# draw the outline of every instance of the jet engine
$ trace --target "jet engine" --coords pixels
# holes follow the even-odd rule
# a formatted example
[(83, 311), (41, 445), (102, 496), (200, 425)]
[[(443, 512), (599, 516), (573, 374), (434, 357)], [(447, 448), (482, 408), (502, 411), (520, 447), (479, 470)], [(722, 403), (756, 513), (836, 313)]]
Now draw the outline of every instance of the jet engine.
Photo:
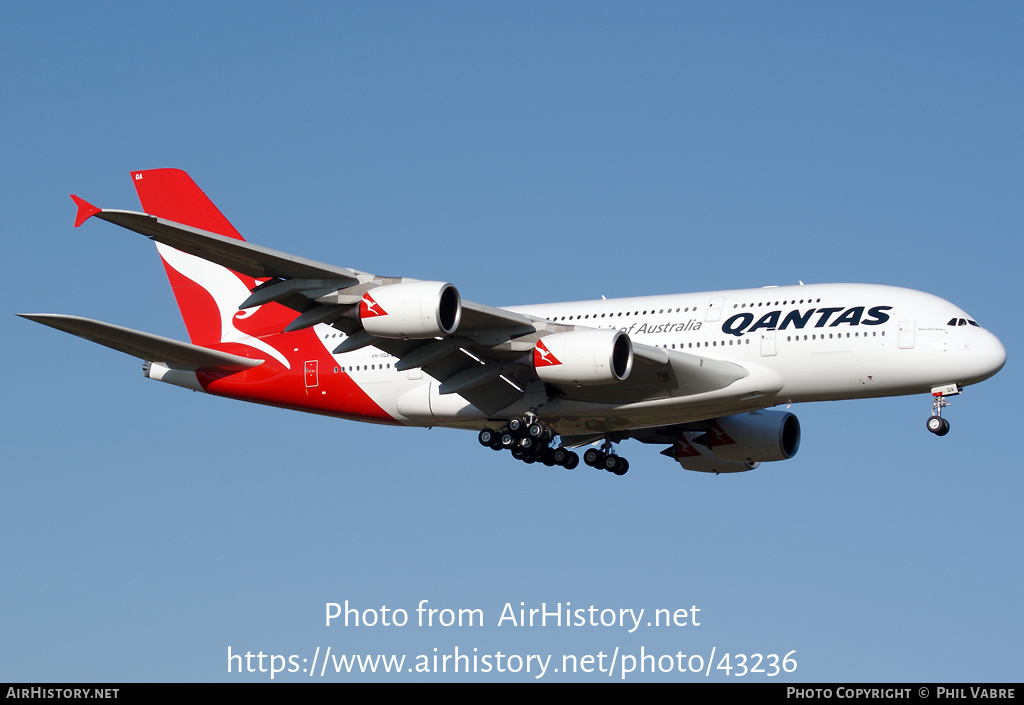
[(694, 432), (682, 432), (679, 436), (675, 444), (663, 453), (675, 459), (686, 470), (711, 473), (733, 473), (751, 470), (759, 466), (759, 462), (725, 460), (715, 456), (711, 449), (696, 440), (704, 434)]
[(372, 335), (388, 338), (411, 339), (431, 338), (451, 334), (458, 328), (462, 313), (461, 298), (456, 288), (447, 282), (414, 281), (382, 286), (366, 292), (359, 304), (359, 317), (365, 331)]
[(538, 377), (544, 381), (558, 384), (591, 385), (609, 384), (627, 379), (633, 366), (633, 351), (631, 341), (625, 333), (617, 330), (600, 329), (571, 331), (548, 335), (537, 342), (533, 351), (533, 363)]
[(800, 426), (796, 416), (788, 411), (764, 410), (715, 419), (706, 433), (692, 432), (682, 432), (675, 444), (666, 453), (678, 461), (684, 469), (705, 472), (741, 472), (755, 468), (762, 462), (783, 460), (793, 457), (798, 450), (800, 441)]

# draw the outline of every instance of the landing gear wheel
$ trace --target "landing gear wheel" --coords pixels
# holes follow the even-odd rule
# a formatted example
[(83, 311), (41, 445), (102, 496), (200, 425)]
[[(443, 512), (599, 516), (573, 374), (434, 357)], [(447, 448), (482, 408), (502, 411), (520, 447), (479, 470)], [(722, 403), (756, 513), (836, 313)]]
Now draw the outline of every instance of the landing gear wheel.
[(949, 422), (939, 416), (931, 416), (927, 422), (927, 427), (929, 431), (938, 436), (944, 436), (949, 432), (950, 428)]
[(614, 455), (607, 455), (603, 464), (606, 470), (618, 476), (624, 475), (628, 470), (628, 461), (624, 458)]
[(596, 448), (590, 448), (584, 453), (583, 462), (588, 466), (596, 468), (603, 467), (604, 465), (605, 454)]
[(580, 461), (578, 454), (570, 451), (567, 456), (567, 458), (560, 464), (565, 468), (569, 470), (575, 469), (578, 465)]
[(520, 439), (519, 442), (519, 446), (525, 454), (535, 454), (539, 449), (539, 444), (531, 437), (527, 436)]
[(488, 427), (479, 432), (478, 439), (481, 445), (488, 447), (492, 447), (499, 438), (496, 432)]

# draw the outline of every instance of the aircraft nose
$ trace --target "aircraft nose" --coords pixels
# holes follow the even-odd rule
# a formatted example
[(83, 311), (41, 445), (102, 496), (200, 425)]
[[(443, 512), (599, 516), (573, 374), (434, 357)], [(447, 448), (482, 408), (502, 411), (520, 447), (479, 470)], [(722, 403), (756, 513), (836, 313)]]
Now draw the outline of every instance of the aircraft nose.
[(996, 336), (987, 331), (983, 331), (985, 337), (978, 345), (974, 346), (974, 357), (976, 361), (976, 381), (984, 380), (994, 375), (1004, 366), (1006, 359), (1006, 349)]

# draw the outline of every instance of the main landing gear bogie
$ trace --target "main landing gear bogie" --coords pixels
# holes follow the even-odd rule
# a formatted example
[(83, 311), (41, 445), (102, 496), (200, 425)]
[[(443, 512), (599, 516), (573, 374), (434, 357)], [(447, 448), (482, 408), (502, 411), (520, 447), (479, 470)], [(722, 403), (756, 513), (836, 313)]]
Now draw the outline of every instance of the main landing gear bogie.
[[(481, 445), (497, 451), (508, 449), (515, 459), (531, 464), (540, 462), (548, 466), (558, 466), (573, 470), (580, 464), (580, 456), (570, 449), (563, 447), (550, 447), (556, 434), (533, 414), (529, 414), (525, 417), (512, 417), (499, 429), (485, 428), (479, 432), (478, 439)], [(605, 470), (619, 476), (626, 474), (630, 466), (627, 460), (613, 452), (611, 439), (607, 437), (602, 446), (589, 448), (583, 456), (583, 462), (590, 467)]]
[[(507, 450), (512, 453), (512, 457), (529, 464), (540, 462), (550, 467), (559, 466), (571, 470), (580, 465), (580, 456), (567, 448), (552, 448), (551, 444), (555, 437), (555, 432), (533, 414), (528, 414), (522, 418), (518, 416), (511, 418), (499, 429), (485, 428), (479, 432), (477, 439), (481, 446), (498, 451)], [(616, 474), (625, 474), (630, 464), (623, 458), (592, 449), (590, 450), (601, 454), (600, 464), (587, 463), (595, 467), (602, 467)]]
[(629, 465), (628, 461), (624, 458), (610, 452), (610, 450), (600, 450), (596, 448), (589, 448), (584, 455), (584, 463), (591, 467), (598, 469), (603, 469), (616, 475), (620, 476), (624, 475), (628, 471)]

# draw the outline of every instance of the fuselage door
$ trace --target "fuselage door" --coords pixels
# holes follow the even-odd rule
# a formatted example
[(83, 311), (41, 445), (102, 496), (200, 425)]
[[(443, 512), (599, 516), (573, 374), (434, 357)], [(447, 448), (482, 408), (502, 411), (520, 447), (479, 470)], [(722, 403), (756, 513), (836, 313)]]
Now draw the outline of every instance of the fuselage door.
[(777, 354), (776, 345), (776, 330), (765, 330), (761, 332), (761, 338), (760, 342), (761, 346), (761, 356), (774, 356)]
[(724, 297), (714, 297), (710, 300), (705, 320), (708, 322), (714, 322), (720, 320), (721, 313), (724, 302)]
[(910, 349), (915, 347), (915, 332), (916, 326), (914, 321), (901, 321), (899, 325), (898, 342), (898, 348), (903, 349)]
[(304, 362), (305, 380), (305, 386), (309, 388), (318, 386), (318, 360), (312, 360)]

